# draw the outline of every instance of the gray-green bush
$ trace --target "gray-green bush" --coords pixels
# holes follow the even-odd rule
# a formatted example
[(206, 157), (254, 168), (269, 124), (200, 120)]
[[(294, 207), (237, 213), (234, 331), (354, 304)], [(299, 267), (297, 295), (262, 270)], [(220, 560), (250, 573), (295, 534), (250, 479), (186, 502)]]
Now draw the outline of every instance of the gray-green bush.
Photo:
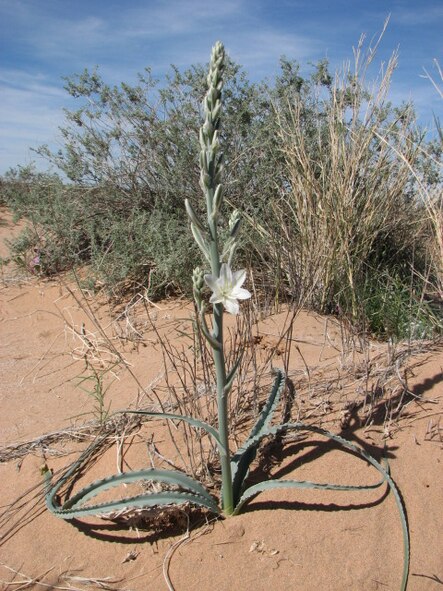
[[(378, 84), (370, 87), (366, 71), (375, 55), (375, 47), (365, 55), (361, 44), (354, 69), (346, 68), (332, 77), (324, 60), (318, 63), (309, 76), (301, 76), (299, 64), (283, 57), (275, 83), (250, 83), (241, 67), (227, 60), (222, 140), (226, 170), (224, 181), (226, 203), (242, 212), (247, 222), (238, 253), (241, 265), (252, 267), (257, 284), (267, 298), (282, 297), (296, 300), (321, 311), (345, 314), (359, 326), (386, 335), (380, 326), (397, 325), (388, 318), (374, 320), (374, 302), (383, 299), (368, 296), (367, 286), (373, 284), (383, 291), (383, 278), (389, 277), (406, 289), (413, 283), (415, 293), (427, 294), (438, 281), (435, 252), (437, 233), (432, 234), (432, 221), (417, 187), (440, 188), (439, 153), (426, 143), (409, 104), (395, 109), (389, 102), (389, 83), (398, 60), (395, 54)], [(44, 253), (44, 273), (53, 273), (88, 262), (92, 280), (118, 294), (121, 290), (150, 287), (150, 298), (179, 291), (191, 294), (190, 271), (196, 260), (196, 247), (186, 229), (183, 201), (199, 195), (198, 130), (205, 90), (206, 66), (193, 66), (183, 73), (174, 67), (165, 85), (161, 88), (148, 69), (140, 76), (137, 85), (108, 86), (97, 72), (84, 72), (66, 80), (66, 89), (79, 103), (79, 109), (67, 112), (63, 148), (55, 153), (42, 146), (38, 152), (61, 171), (68, 182), (24, 168), (9, 172), (2, 180), (2, 199), (19, 215), (32, 220), (26, 236), (12, 245), (17, 255), (36, 247)], [(430, 330), (439, 322), (432, 318), (429, 323)], [(202, 214), (201, 204), (196, 201), (197, 214)]]

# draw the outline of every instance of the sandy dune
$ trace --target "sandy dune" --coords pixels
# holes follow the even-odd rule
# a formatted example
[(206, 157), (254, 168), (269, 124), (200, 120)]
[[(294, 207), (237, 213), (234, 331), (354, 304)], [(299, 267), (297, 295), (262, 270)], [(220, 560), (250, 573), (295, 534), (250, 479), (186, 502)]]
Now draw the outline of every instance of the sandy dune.
[[(80, 382), (87, 373), (86, 361), (106, 369), (106, 406), (110, 411), (153, 404), (152, 387), (165, 396), (165, 368), (158, 333), (168, 336), (177, 347), (189, 350), (187, 336), (192, 307), (182, 300), (147, 304), (152, 322), (148, 320), (146, 308), (137, 301), (122, 303), (117, 311), (91, 297), (86, 304), (76, 284), (38, 279), (8, 264), (0, 275), (0, 454), (0, 579), (4, 589), (100, 589), (201, 591), (330, 590), (374, 591), (399, 589), (402, 564), (401, 526), (393, 498), (384, 488), (362, 492), (278, 490), (257, 496), (239, 517), (215, 521), (209, 516), (201, 522), (191, 513), (189, 533), (187, 514), (177, 511), (163, 527), (152, 530), (139, 520), (130, 525), (95, 518), (74, 522), (61, 521), (44, 509), (42, 463), (55, 471), (71, 463), (97, 432), (95, 400), (78, 386), (91, 387), (90, 382)], [(443, 348), (429, 345), (409, 358), (400, 355), (390, 374), (386, 345), (373, 342), (366, 353), (358, 350), (358, 343), (346, 340), (337, 322), (301, 311), (294, 321), (288, 372), (297, 390), (291, 417), (315, 423), (352, 440), (380, 459), (385, 441), (391, 469), (407, 508), (411, 539), (410, 591), (435, 590), (443, 587), (442, 476)], [(289, 440), (282, 449), (268, 449), (270, 475), (322, 482), (365, 484), (378, 481), (377, 473), (361, 461), (316, 436)], [(153, 455), (148, 453), (147, 442), (179, 466), (180, 458), (163, 423), (147, 421), (142, 424), (121, 424), (120, 433), (110, 433), (109, 446), (83, 476), (82, 483), (123, 470), (149, 466)], [(259, 323), (253, 342), (259, 361), (274, 351), (273, 365), (283, 366), (282, 348), (274, 350), (287, 315), (283, 311)], [(2, 241), (16, 231), (8, 213), (0, 209), (0, 254), (7, 254)], [(90, 304), (111, 342), (102, 335), (87, 310)], [(35, 441), (44, 434), (66, 431), (67, 437)], [(386, 384), (382, 398), (377, 398), (379, 385)], [(90, 434), (80, 428), (89, 423)]]

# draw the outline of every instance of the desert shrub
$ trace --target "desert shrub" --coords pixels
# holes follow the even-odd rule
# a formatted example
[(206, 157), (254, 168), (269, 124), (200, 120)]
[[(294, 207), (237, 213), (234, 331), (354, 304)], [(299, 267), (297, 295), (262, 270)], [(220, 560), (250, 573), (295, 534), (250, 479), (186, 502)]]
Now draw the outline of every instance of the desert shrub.
[(64, 184), (59, 177), (35, 172), (27, 168), (9, 172), (5, 178), (4, 200), (15, 213), (16, 218), (26, 217), (29, 223), (23, 232), (10, 243), (13, 259), (26, 266), (38, 250), (40, 260), (39, 271), (46, 276), (82, 265), (88, 264), (89, 277), (84, 278), (92, 285), (98, 282), (116, 295), (127, 289), (149, 287), (153, 297), (169, 292), (186, 291), (191, 294), (190, 278), (192, 271), (192, 262), (195, 258), (195, 247), (189, 234), (185, 218), (180, 211), (153, 210), (149, 212), (140, 208), (125, 209), (114, 207), (120, 197), (111, 188), (107, 191), (99, 188)]
[[(174, 67), (165, 87), (160, 88), (147, 69), (135, 87), (123, 83), (118, 87), (108, 87), (97, 72), (84, 72), (67, 80), (66, 90), (82, 104), (78, 110), (66, 111), (66, 125), (61, 131), (65, 146), (55, 153), (43, 145), (38, 152), (59, 169), (70, 184), (64, 184), (57, 178), (23, 169), (9, 172), (7, 202), (18, 215), (28, 215), (35, 229), (34, 238), (29, 237), (29, 247), (45, 242), (57, 260), (53, 268), (60, 270), (78, 262), (90, 262), (95, 277), (112, 290), (150, 285), (153, 295), (163, 295), (166, 288), (187, 291), (189, 274), (177, 257), (178, 251), (191, 267), (195, 260), (195, 250), (186, 230), (184, 201), (187, 197), (200, 212), (199, 194), (198, 129), (201, 113), (201, 102), (205, 92), (206, 75), (204, 66), (194, 66), (182, 73)], [(271, 136), (264, 123), (271, 112), (269, 102), (263, 105), (256, 85), (251, 85), (239, 66), (228, 61), (226, 69), (224, 128), (222, 133), (225, 161), (229, 164), (230, 174), (226, 179), (226, 200), (248, 210), (255, 194), (268, 195), (274, 190), (274, 178), (267, 174), (272, 168), (272, 154), (261, 140), (263, 135)], [(56, 245), (64, 246), (66, 253), (60, 252)]]
[[(201, 105), (205, 90), (206, 75), (204, 66), (194, 66), (182, 73), (174, 67), (165, 87), (160, 88), (147, 69), (134, 87), (123, 83), (119, 86), (109, 87), (97, 72), (86, 71), (66, 79), (66, 91), (83, 105), (75, 111), (65, 111), (67, 125), (60, 130), (64, 138), (64, 148), (54, 153), (44, 145), (38, 150), (39, 154), (58, 167), (70, 181), (83, 186), (111, 187), (115, 194), (114, 208), (138, 208), (148, 211), (165, 207), (172, 209), (183, 209), (184, 198), (197, 199), (200, 189), (199, 184), (198, 159), (195, 155), (198, 148), (198, 128), (202, 109)], [(249, 168), (255, 164), (251, 129), (262, 113), (257, 113), (257, 87), (250, 84), (239, 66), (230, 61), (227, 65), (227, 79), (224, 90), (225, 100), (224, 116), (226, 122), (222, 134), (225, 159), (234, 170), (242, 172), (239, 179), (232, 173), (226, 180), (228, 194), (244, 196), (247, 183), (251, 182), (252, 175)]]
[[(163, 294), (184, 292), (188, 294), (192, 293), (192, 275), (193, 263), (196, 258), (196, 248), (191, 239), (186, 221), (182, 215), (172, 214), (165, 218), (163, 211), (155, 211), (149, 214), (141, 210), (133, 210), (127, 219), (108, 218), (101, 221), (99, 235), (106, 236), (106, 244), (93, 245), (91, 265), (94, 276), (118, 295), (124, 289), (132, 289), (139, 290), (143, 287), (148, 288), (150, 297), (156, 297)], [(103, 246), (110, 254), (103, 254)]]
[(357, 287), (355, 299), (358, 307), (358, 329), (362, 332), (367, 332), (382, 339), (387, 339), (391, 341), (428, 339), (434, 337), (437, 332), (441, 331), (441, 307), (432, 300), (423, 290), (423, 281), (411, 275), (408, 280), (405, 275), (392, 275), (386, 270), (378, 271), (370, 268)]
[(60, 272), (89, 259), (89, 241), (90, 224), (84, 223), (87, 217), (82, 200), (76, 187), (65, 185), (59, 176), (54, 174), (38, 173), (31, 166), (9, 171), (5, 176), (3, 182), (3, 200), (13, 211), (16, 219), (26, 218), (29, 223), (21, 235), (10, 243), (13, 258), (21, 257), (25, 261), (31, 259), (35, 251), (39, 251), (41, 262), (40, 272), (48, 275)]
[[(384, 277), (408, 287), (412, 275), (419, 294), (441, 283), (441, 234), (440, 229), (441, 199), (439, 163), (441, 148), (426, 143), (409, 104), (395, 109), (388, 101), (389, 84), (398, 59), (395, 53), (375, 86), (368, 83), (368, 71), (376, 55), (375, 46), (365, 54), (362, 42), (357, 50), (354, 70), (348, 65), (333, 77), (324, 59), (314, 66), (310, 75), (301, 76), (299, 63), (282, 57), (275, 83), (250, 83), (241, 67), (229, 60), (226, 64), (221, 142), (227, 172), (223, 173), (225, 203), (241, 211), (245, 222), (237, 254), (240, 265), (251, 268), (260, 293), (268, 300), (284, 297), (324, 312), (343, 313), (354, 323), (387, 335), (387, 319), (380, 323), (373, 312), (375, 302), (384, 300), (367, 291), (370, 284), (382, 291)], [(12, 245), (17, 255), (36, 247), (45, 253), (45, 272), (52, 273), (88, 262), (93, 282), (98, 280), (113, 292), (149, 287), (151, 298), (173, 291), (190, 292), (189, 269), (197, 264), (196, 249), (187, 232), (184, 202), (187, 198), (201, 217), (205, 212), (199, 197), (198, 130), (206, 81), (206, 67), (196, 65), (183, 72), (174, 67), (162, 88), (147, 68), (135, 85), (108, 86), (96, 70), (66, 78), (66, 91), (78, 101), (79, 108), (66, 112), (66, 124), (61, 130), (65, 145), (55, 153), (43, 146), (38, 151), (68, 179), (22, 168), (8, 173), (2, 181), (2, 199), (18, 214), (32, 221), (26, 235)], [(227, 223), (222, 210), (219, 223)], [(423, 186), (432, 200), (424, 199)]]

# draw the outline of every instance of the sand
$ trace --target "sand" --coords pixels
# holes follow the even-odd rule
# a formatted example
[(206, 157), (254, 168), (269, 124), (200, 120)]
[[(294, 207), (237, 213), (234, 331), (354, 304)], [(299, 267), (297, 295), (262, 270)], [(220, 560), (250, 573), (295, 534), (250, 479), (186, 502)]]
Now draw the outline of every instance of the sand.
[[(35, 277), (11, 264), (3, 268), (0, 278), (0, 452), (4, 461), (0, 465), (0, 580), (3, 589), (120, 589), (142, 591), (174, 589), (178, 591), (344, 590), (367, 591), (400, 589), (402, 562), (401, 528), (393, 497), (385, 488), (361, 492), (279, 490), (263, 493), (250, 502), (240, 516), (222, 519), (176, 511), (164, 525), (152, 530), (139, 520), (131, 525), (95, 518), (66, 522), (52, 515), (44, 506), (42, 464), (55, 471), (71, 463), (94, 437), (76, 438), (82, 426), (97, 420), (96, 401), (78, 386), (91, 389), (91, 381), (81, 382), (87, 373), (86, 361), (107, 367), (105, 400), (111, 411), (150, 404), (153, 385), (164, 395), (165, 365), (156, 329), (178, 347), (186, 347), (192, 306), (182, 299), (141, 305), (139, 300), (121, 302), (116, 309), (91, 293), (86, 299), (71, 277), (53, 280)], [(294, 321), (288, 370), (297, 392), (291, 411), (294, 420), (299, 418), (341, 434), (380, 458), (386, 442), (391, 471), (404, 499), (411, 534), (410, 590), (435, 590), (443, 587), (442, 497), (442, 472), (443, 348), (437, 344), (416, 345), (413, 356), (399, 355), (391, 373), (386, 372), (388, 355), (408, 350), (405, 344), (390, 352), (385, 344), (373, 342), (367, 350), (360, 350), (357, 340), (351, 342), (337, 322), (301, 310)], [(363, 462), (316, 436), (289, 440), (282, 449), (267, 449), (271, 475), (276, 477), (325, 482), (363, 484), (377, 482), (377, 473)], [(147, 442), (153, 442), (161, 454), (179, 465), (179, 457), (162, 422), (127, 426), (122, 439), (114, 436), (95, 465), (91, 465), (83, 477), (83, 483), (123, 470), (148, 467), (153, 456), (147, 453)], [(254, 344), (261, 359), (273, 352), (287, 315), (282, 311), (258, 323)], [(7, 211), (0, 209), (0, 255), (7, 255), (4, 240), (18, 231)], [(35, 442), (40, 436), (65, 430), (72, 434), (60, 441)], [(112, 340), (107, 342), (88, 312), (89, 305)], [(282, 368), (284, 355), (277, 349), (271, 364)], [(117, 352), (126, 360), (126, 367), (114, 364)], [(372, 403), (362, 404), (367, 394), (372, 392)], [(386, 384), (381, 398), (376, 385)]]

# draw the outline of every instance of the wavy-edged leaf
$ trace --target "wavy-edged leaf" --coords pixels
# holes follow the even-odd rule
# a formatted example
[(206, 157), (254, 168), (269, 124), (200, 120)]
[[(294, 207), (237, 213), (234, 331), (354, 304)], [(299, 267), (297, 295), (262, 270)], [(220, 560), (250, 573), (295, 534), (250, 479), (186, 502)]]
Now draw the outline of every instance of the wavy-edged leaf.
[(261, 482), (251, 486), (244, 491), (237, 505), (233, 514), (235, 515), (239, 513), (246, 502), (258, 494), (267, 490), (286, 488), (311, 489), (347, 491), (368, 490), (379, 488), (387, 480), (383, 477), (379, 482), (369, 485), (347, 485), (323, 483), (317, 483), (309, 481), (283, 480), (270, 480)]
[(64, 504), (64, 508), (76, 508), (80, 503), (84, 503), (95, 496), (104, 491), (122, 484), (127, 484), (143, 480), (153, 481), (178, 486), (182, 489), (203, 497), (207, 497), (208, 501), (213, 500), (208, 492), (200, 483), (180, 472), (169, 470), (147, 469), (114, 475), (103, 479), (97, 480), (91, 483), (79, 491)]
[(150, 416), (158, 418), (164, 418), (170, 420), (184, 421), (194, 427), (203, 429), (215, 439), (221, 453), (226, 454), (226, 449), (222, 442), (219, 434), (217, 430), (206, 422), (187, 416), (170, 413), (136, 410), (126, 410), (121, 412), (124, 414), (141, 414), (146, 416)]
[(285, 375), (281, 370), (277, 370), (277, 374), (270, 394), (257, 420), (252, 429), (248, 438), (232, 457), (231, 462), (231, 467), (233, 482), (233, 486), (234, 502), (237, 503), (242, 492), (244, 482), (248, 474), (250, 465), (255, 458), (258, 446), (262, 438), (267, 435), (262, 435), (263, 432), (267, 433), (270, 422), (277, 406), (285, 383)]
[[(315, 426), (302, 423), (287, 423), (266, 429), (262, 429), (261, 433), (248, 441), (251, 448), (256, 449), (260, 441), (265, 437), (291, 430), (308, 431), (318, 434), (333, 440), (363, 458), (380, 472), (387, 483), (394, 496), (400, 518), (402, 528), (404, 561), (403, 559), (403, 572), (401, 586), (401, 591), (405, 591), (407, 584), (409, 572), (410, 543), (408, 525), (405, 511), (399, 491), (388, 470), (383, 467), (376, 459), (363, 449), (346, 440), (340, 436)], [(271, 483), (275, 484), (279, 481), (267, 481), (269, 484), (261, 483), (250, 488), (245, 491), (236, 504), (234, 514), (238, 513), (245, 502), (263, 490), (272, 488)], [(273, 487), (287, 486), (289, 481), (280, 481), (284, 484)], [(375, 488), (374, 485), (366, 485), (362, 490), (369, 488)], [(341, 486), (339, 485), (326, 485), (329, 487)], [(316, 485), (325, 488), (325, 485)], [(294, 483), (293, 487), (298, 487)]]
[[(48, 470), (46, 477), (46, 505), (51, 512), (64, 519), (69, 519), (94, 514), (98, 514), (130, 507), (151, 507), (157, 505), (182, 504), (188, 502), (207, 508), (218, 515), (220, 511), (215, 500), (205, 488), (198, 482), (178, 471), (149, 469), (114, 475), (105, 479), (94, 481), (82, 489), (61, 505), (57, 502), (57, 493), (61, 488), (96, 450), (107, 436), (99, 438), (81, 454), (79, 458), (55, 484), (51, 486), (51, 474)], [(161, 493), (151, 493), (89, 506), (83, 506), (86, 502), (101, 492), (118, 485), (138, 481), (143, 479), (160, 482), (181, 487), (182, 491), (165, 491)]]
[(48, 509), (57, 516), (64, 519), (70, 519), (92, 515), (98, 515), (112, 511), (116, 511), (131, 507), (145, 507), (164, 506), (168, 505), (190, 503), (207, 508), (218, 515), (221, 511), (213, 500), (208, 501), (208, 498), (188, 492), (174, 491), (165, 491), (159, 493), (145, 494), (127, 498), (84, 507), (66, 508), (56, 505), (53, 500), (47, 503)]
[(79, 457), (54, 485), (51, 484), (51, 472), (48, 470), (45, 474), (46, 496), (46, 502), (48, 506), (53, 504), (55, 497), (60, 489), (72, 476), (101, 445), (108, 436), (104, 435), (99, 437), (88, 447), (83, 451)]
[(276, 377), (270, 394), (252, 430), (248, 439), (257, 435), (264, 429), (268, 428), (271, 421), (277, 405), (278, 405), (285, 382), (286, 375), (282, 370), (278, 369), (276, 371)]

